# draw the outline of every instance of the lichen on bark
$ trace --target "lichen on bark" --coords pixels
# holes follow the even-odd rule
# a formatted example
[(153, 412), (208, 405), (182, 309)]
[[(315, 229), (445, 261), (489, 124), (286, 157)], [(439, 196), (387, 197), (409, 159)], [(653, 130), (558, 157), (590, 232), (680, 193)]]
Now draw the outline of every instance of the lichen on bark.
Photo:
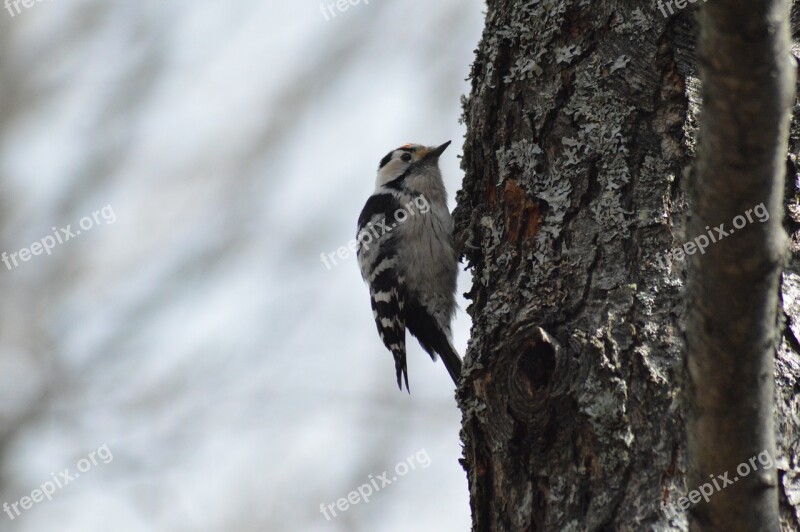
[[(536, 0), (488, 1), (486, 26), (471, 74), (472, 92), (464, 101), (464, 118), (468, 131), (464, 147), (465, 181), (457, 196), (456, 231), (473, 274), (470, 309), (473, 329), (458, 399), (463, 413), (464, 464), (469, 478), (474, 530), (642, 530), (686, 530), (685, 513), (667, 517), (660, 508), (685, 494), (686, 447), (681, 403), (685, 264), (663, 258), (664, 252), (686, 241), (687, 199), (700, 105), (695, 61), (693, 9), (666, 20), (655, 7), (626, 1)], [(796, 459), (782, 477), (793, 506), (800, 500)], [(787, 392), (798, 381), (792, 376), (778, 392), (782, 416), (797, 410), (796, 399)], [(793, 418), (782, 426), (797, 450)], [(800, 341), (784, 345), (795, 361)]]

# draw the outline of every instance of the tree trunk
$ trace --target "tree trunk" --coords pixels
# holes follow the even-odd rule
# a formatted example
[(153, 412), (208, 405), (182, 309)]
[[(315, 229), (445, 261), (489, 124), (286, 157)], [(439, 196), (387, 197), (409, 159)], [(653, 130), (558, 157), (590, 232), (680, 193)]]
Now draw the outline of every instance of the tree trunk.
[[(775, 469), (766, 467), (775, 455), (775, 429), (773, 421), (774, 358), (777, 342), (778, 283), (789, 247), (782, 227), (783, 199), (790, 108), (794, 94), (794, 62), (790, 56), (789, 3), (784, 0), (720, 0), (702, 7), (700, 45), (703, 103), (696, 176), (691, 191), (690, 235), (697, 235), (685, 250), (693, 255), (689, 267), (687, 331), (689, 486), (702, 486), (709, 503), (691, 507), (691, 529), (701, 531), (778, 530), (778, 501)], [(728, 470), (729, 477), (719, 477)], [(724, 483), (725, 489), (714, 489)]]
[[(691, 6), (666, 18), (658, 6), (625, 1), (541, 0), (489, 0), (485, 28), (473, 68), (471, 97), (464, 103), (467, 134), (464, 150), (465, 180), (457, 198), (456, 231), (473, 272), (470, 309), (474, 327), (457, 400), (463, 412), (464, 465), (468, 474), (474, 530), (676, 530), (688, 530), (687, 512), (678, 503), (694, 486), (688, 485), (683, 405), (686, 260), (664, 254), (696, 236), (685, 230), (691, 162), (695, 154), (699, 93), (694, 53), (694, 10)], [(800, 487), (800, 441), (793, 412), (800, 410), (794, 391), (800, 389), (800, 276), (794, 259), (784, 277), (783, 310), (791, 326), (779, 349), (776, 416), (782, 527), (796, 531)], [(800, 228), (800, 207), (791, 209), (790, 232)], [(792, 147), (800, 146), (800, 130), (793, 122)]]

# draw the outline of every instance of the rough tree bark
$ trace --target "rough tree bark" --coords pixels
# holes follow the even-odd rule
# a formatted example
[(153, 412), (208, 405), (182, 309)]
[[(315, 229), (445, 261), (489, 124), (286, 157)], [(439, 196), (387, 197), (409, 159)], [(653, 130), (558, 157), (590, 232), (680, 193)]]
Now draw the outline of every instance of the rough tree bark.
[[(664, 254), (695, 236), (685, 229), (691, 163), (695, 155), (699, 94), (694, 48), (695, 29), (693, 6), (665, 18), (655, 2), (563, 0), (488, 0), (485, 32), (472, 69), (472, 93), (464, 104), (467, 129), (463, 163), (466, 174), (456, 210), (456, 231), (473, 272), (470, 312), (474, 325), (458, 396), (463, 415), (464, 466), (468, 474), (474, 530), (687, 530), (687, 515), (676, 504), (688, 491), (684, 405), (685, 261)], [(782, 309), (788, 323), (776, 363), (776, 414), (781, 525), (785, 530), (800, 530), (800, 438), (797, 433), (800, 381), (800, 264), (794, 256), (783, 278)], [(800, 230), (800, 204), (795, 193), (796, 160), (791, 156), (787, 191), (790, 233)], [(791, 148), (800, 148), (800, 128), (793, 122)], [(800, 231), (793, 236), (793, 251), (800, 248)]]

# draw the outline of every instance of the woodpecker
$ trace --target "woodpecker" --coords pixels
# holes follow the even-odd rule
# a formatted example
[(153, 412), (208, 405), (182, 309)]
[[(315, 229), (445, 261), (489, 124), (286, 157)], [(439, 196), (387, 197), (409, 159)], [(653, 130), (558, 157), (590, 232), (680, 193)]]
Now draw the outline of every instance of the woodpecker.
[(447, 206), (446, 192), (438, 164), (439, 158), (449, 145), (449, 141), (437, 147), (408, 144), (390, 152), (380, 161), (374, 192), (367, 201), (358, 219), (357, 254), (361, 274), (369, 288), (372, 310), (380, 337), (394, 358), (398, 387), (402, 390), (403, 381), (409, 394), (405, 339), (406, 328), (435, 362), (439, 354), (453, 381), (457, 384), (461, 371), (461, 360), (451, 342), (451, 324), (456, 308), (455, 299), (458, 259), (453, 240), (453, 221)]

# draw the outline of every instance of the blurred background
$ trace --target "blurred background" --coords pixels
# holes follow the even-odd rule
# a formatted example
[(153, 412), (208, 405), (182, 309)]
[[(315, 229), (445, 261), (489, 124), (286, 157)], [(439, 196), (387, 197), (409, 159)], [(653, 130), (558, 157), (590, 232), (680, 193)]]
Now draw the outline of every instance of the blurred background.
[[(409, 342), (410, 396), (397, 390), (392, 358), (380, 342), (354, 256), (328, 268), (320, 259), (353, 239), (358, 212), (372, 190), (378, 161), (390, 150), (410, 141), (433, 145), (454, 140), (441, 162), (451, 200), (460, 186), (461, 95), (469, 92), (466, 78), (483, 25), (483, 2), (384, 0), (317, 1), (197, 0), (44, 0), (26, 7), (14, 0), (0, 10), (0, 252), (0, 466), (0, 531), (347, 531), (469, 530), (467, 479), (458, 462), (460, 417), (444, 365), (432, 363), (415, 341)], [(386, 472), (397, 480), (342, 512), (335, 503)], [(470, 325), (464, 299), (454, 327), (456, 348), (464, 354)], [(62, 483), (47, 499), (35, 490)], [(470, 278), (462, 271), (458, 293), (468, 290)], [(397, 467), (414, 456), (416, 468)]]

